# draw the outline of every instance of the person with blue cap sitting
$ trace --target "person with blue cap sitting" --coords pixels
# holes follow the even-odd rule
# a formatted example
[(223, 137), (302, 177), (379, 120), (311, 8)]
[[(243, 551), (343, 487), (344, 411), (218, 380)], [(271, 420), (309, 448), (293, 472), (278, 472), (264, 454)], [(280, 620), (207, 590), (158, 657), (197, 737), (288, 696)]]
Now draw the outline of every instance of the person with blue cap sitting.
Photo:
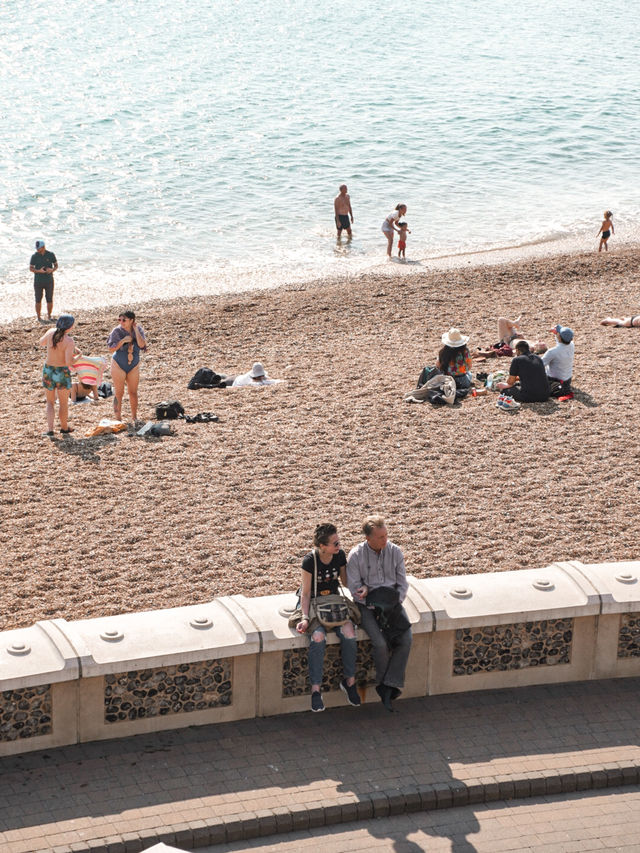
[(563, 394), (569, 391), (573, 372), (574, 356), (574, 333), (571, 328), (557, 324), (551, 331), (555, 336), (557, 342), (555, 346), (547, 350), (541, 357), (550, 382), (557, 382), (561, 383), (560, 393)]

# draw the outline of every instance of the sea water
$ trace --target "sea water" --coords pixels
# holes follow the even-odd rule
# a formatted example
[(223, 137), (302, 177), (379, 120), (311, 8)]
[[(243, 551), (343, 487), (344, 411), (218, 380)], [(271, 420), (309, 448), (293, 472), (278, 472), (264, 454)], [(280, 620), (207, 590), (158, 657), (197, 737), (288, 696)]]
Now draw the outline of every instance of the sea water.
[[(359, 0), (342, 3), (276, 0), (5, 0), (0, 5), (0, 320), (33, 313), (29, 261), (35, 239), (42, 236), (58, 258), (56, 309), (127, 303), (152, 298), (234, 291), (383, 268), (386, 242), (379, 227), (398, 202), (406, 203), (410, 233), (406, 255), (419, 269), (446, 257), (531, 245), (594, 248), (604, 209), (613, 209), (616, 232), (610, 246), (637, 239), (640, 222), (640, 96), (637, 34), (640, 30), (640, 7), (625, 0), (484, 0), (448, 0), (382, 4)], [(348, 185), (355, 216), (353, 241), (336, 244), (332, 202), (342, 182)]]

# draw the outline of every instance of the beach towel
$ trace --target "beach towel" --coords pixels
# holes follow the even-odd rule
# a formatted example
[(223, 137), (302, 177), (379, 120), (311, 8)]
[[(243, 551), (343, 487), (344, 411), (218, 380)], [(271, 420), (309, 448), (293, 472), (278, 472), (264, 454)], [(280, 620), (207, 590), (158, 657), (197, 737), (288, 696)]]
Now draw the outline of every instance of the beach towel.
[(454, 404), (456, 397), (456, 390), (455, 381), (452, 377), (441, 374), (433, 375), (420, 389), (416, 389), (404, 395), (404, 401), (414, 403), (423, 403), (427, 401), (431, 402), (435, 404), (442, 401), (450, 405)]
[(126, 430), (126, 425), (124, 422), (107, 418), (103, 418), (95, 428), (85, 434), (86, 437), (92, 437), (110, 433), (117, 433)]
[(102, 375), (106, 367), (106, 360), (102, 357), (91, 357), (80, 355), (73, 362), (73, 368), (77, 375), (79, 381), (85, 385), (96, 386), (100, 384), (102, 380)]

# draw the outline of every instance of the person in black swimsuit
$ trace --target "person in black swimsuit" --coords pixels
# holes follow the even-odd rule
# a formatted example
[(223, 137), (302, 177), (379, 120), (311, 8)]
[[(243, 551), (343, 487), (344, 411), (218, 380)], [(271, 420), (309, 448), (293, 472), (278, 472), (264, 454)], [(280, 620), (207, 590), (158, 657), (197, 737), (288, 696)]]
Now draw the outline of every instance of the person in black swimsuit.
[(334, 213), (338, 239), (340, 239), (343, 230), (347, 231), (348, 238), (351, 239), (352, 235), (352, 231), (351, 226), (354, 220), (350, 199), (347, 189), (347, 185), (344, 184), (339, 187), (339, 193), (334, 200)]
[(633, 315), (619, 318), (611, 317), (606, 318), (599, 322), (602, 326), (624, 327), (629, 328), (637, 326), (640, 326), (640, 315)]
[(608, 210), (604, 212), (604, 219), (597, 236), (601, 234), (601, 237), (598, 251), (601, 252), (604, 246), (605, 251), (608, 251), (607, 242), (612, 233), (615, 233), (613, 223), (611, 218), (613, 214)]

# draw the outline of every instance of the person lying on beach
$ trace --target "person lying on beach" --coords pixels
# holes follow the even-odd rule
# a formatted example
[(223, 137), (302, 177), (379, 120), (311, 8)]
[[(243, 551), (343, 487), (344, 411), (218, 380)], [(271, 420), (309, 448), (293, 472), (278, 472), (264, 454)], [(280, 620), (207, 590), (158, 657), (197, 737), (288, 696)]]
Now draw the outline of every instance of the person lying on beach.
[(74, 431), (68, 425), (68, 399), (71, 386), (71, 369), (75, 344), (73, 338), (68, 334), (75, 322), (74, 317), (68, 314), (61, 314), (58, 319), (55, 327), (50, 329), (41, 337), (39, 344), (47, 348), (46, 362), (43, 367), (42, 384), (45, 389), (46, 399), (47, 437), (52, 438), (54, 433), (55, 399), (58, 398), (61, 432), (66, 434)]
[(398, 246), (398, 257), (404, 259), (405, 259), (406, 240), (406, 235), (411, 232), (408, 228), (407, 221), (399, 221), (398, 224), (399, 233)]
[(504, 317), (498, 317), (498, 334), (499, 340), (494, 344), (487, 348), (477, 348), (471, 355), (472, 359), (482, 361), (491, 358), (503, 356), (508, 357), (513, 357), (513, 351), (511, 347), (511, 342), (516, 339), (523, 339), (523, 334), (519, 325), (520, 315), (512, 321)]
[(255, 362), (250, 371), (244, 374), (240, 374), (234, 379), (232, 387), (258, 387), (268, 385), (277, 384), (283, 380), (273, 379), (269, 378), (263, 366), (260, 362)]
[(609, 317), (602, 320), (600, 324), (604, 326), (623, 327), (630, 328), (640, 326), (640, 315), (633, 315), (619, 318)]
[(98, 387), (102, 381), (103, 372), (106, 364), (104, 358), (84, 356), (76, 345), (73, 358), (73, 368), (76, 374), (76, 381), (72, 382), (70, 398), (73, 403), (81, 402), (89, 397), (93, 397), (93, 402), (99, 402)]
[(98, 391), (96, 385), (88, 385), (78, 380), (72, 382), (70, 394), (70, 398), (73, 403), (81, 403), (89, 397), (91, 397), (93, 402), (99, 402)]
[(605, 251), (608, 251), (608, 247), (607, 243), (610, 236), (615, 233), (613, 223), (611, 218), (613, 214), (611, 211), (604, 211), (604, 219), (597, 236), (602, 235), (600, 241), (598, 252), (601, 252), (604, 246)]

